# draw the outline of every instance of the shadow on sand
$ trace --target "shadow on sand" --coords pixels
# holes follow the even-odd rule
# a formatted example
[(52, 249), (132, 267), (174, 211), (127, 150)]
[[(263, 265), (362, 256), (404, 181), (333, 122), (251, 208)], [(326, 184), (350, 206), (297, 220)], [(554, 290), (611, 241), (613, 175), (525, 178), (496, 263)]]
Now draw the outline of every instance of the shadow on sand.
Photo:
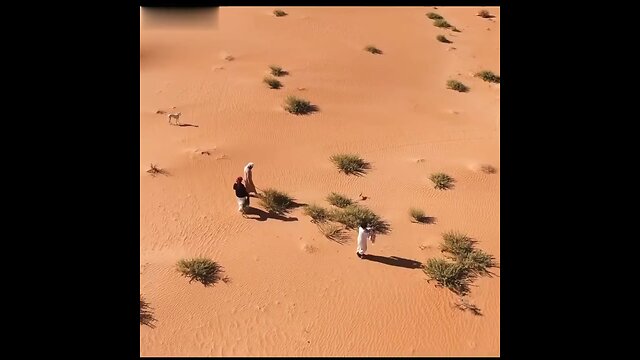
[(412, 269), (417, 269), (422, 267), (422, 263), (418, 261), (407, 259), (402, 258), (394, 256), (388, 257), (368, 254), (362, 259), (377, 262), (389, 265), (398, 267), (402, 267)]
[[(265, 221), (268, 219), (274, 219), (283, 221), (288, 222), (294, 221), (298, 221), (298, 218), (294, 217), (288, 217), (274, 213), (270, 213), (260, 209), (249, 206), (245, 211), (245, 217), (249, 219), (260, 221)], [(250, 216), (254, 215), (255, 217)]]

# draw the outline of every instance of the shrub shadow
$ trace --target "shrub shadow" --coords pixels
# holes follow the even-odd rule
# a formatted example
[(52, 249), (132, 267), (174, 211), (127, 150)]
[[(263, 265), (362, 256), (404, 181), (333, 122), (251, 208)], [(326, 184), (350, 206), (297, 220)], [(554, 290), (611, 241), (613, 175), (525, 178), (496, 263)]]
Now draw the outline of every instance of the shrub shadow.
[[(249, 219), (260, 221), (265, 221), (268, 219), (272, 219), (279, 220), (287, 222), (298, 221), (298, 218), (294, 217), (287, 217), (277, 213), (269, 212), (253, 207), (249, 206), (245, 211), (245, 217)], [(250, 217), (246, 215), (254, 215), (257, 217)]]
[(140, 325), (144, 325), (149, 327), (151, 328), (155, 328), (155, 326), (154, 322), (158, 321), (154, 318), (152, 311), (154, 309), (150, 307), (149, 303), (146, 302), (142, 296), (140, 298)]
[(435, 217), (423, 216), (411, 222), (414, 222), (412, 223), (427, 224), (434, 224), (436, 223), (436, 219)]

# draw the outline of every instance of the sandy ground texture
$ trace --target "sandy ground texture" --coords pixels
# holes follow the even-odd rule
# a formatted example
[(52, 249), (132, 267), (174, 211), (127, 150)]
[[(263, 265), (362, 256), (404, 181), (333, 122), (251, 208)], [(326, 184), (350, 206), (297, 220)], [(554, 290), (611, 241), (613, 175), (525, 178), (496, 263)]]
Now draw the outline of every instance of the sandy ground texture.
[[(438, 247), (443, 231), (460, 230), (477, 240), (478, 247), (500, 259), (500, 86), (472, 76), (483, 69), (500, 74), (500, 9), (487, 8), (495, 17), (488, 20), (477, 16), (478, 7), (370, 8), (283, 8), (289, 15), (275, 18), (272, 8), (223, 8), (219, 12), (218, 30), (148, 30), (141, 25), (140, 44), (140, 291), (152, 308), (153, 326), (140, 325), (140, 355), (147, 356), (490, 356), (500, 355), (500, 270), (475, 282), (467, 301), (480, 308), (481, 316), (454, 307), (460, 297), (429, 282), (418, 265), (441, 255)], [(290, 193), (300, 203), (315, 203), (329, 207), (324, 197), (335, 190), (369, 207), (390, 223), (393, 231), (369, 245), (370, 260), (362, 260), (355, 256), (357, 231), (349, 231), (345, 244), (326, 239), (299, 207), (283, 217), (261, 213), (248, 219), (238, 214), (232, 183), (249, 161), (254, 162), (254, 183), (259, 189), (274, 188)], [(174, 266), (179, 259), (205, 255), (222, 265), (226, 279), (208, 287), (180, 276)], [(341, 152), (355, 152), (371, 163), (373, 168), (363, 177), (340, 174), (328, 157)], [(298, 95), (317, 105), (320, 111), (304, 116), (291, 115), (281, 108), (286, 95)], [(274, 91), (261, 82), (273, 63), (290, 73), (280, 78), (284, 87)], [(442, 170), (457, 180), (452, 190), (435, 190), (428, 175)], [(407, 211), (414, 206), (424, 209), (436, 223), (412, 224)], [(436, 28), (425, 15), (434, 10), (461, 32)], [(445, 88), (448, 79), (458, 79), (471, 88), (466, 94)], [(159, 111), (180, 112), (183, 126), (171, 126)], [(153, 176), (146, 172), (152, 162), (169, 174)], [(384, 52), (376, 56), (362, 50), (371, 43)], [(498, 170), (490, 175), (479, 170), (486, 163)], [(436, 35), (443, 34), (453, 43), (437, 42)], [(251, 206), (264, 209), (255, 198)]]

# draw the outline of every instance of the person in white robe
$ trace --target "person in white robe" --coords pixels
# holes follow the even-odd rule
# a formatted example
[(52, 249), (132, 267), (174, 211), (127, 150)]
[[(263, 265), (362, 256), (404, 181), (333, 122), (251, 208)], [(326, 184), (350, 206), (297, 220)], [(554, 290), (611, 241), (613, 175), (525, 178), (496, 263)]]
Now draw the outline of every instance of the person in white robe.
[(252, 174), (252, 170), (254, 166), (254, 163), (250, 162), (244, 167), (244, 174), (245, 186), (248, 193), (253, 193), (257, 194), (257, 192), (255, 186), (253, 182)]
[(373, 244), (375, 241), (375, 235), (373, 229), (365, 223), (361, 223), (358, 229), (357, 250), (357, 256), (362, 259), (366, 256), (367, 246), (367, 241), (370, 240)]

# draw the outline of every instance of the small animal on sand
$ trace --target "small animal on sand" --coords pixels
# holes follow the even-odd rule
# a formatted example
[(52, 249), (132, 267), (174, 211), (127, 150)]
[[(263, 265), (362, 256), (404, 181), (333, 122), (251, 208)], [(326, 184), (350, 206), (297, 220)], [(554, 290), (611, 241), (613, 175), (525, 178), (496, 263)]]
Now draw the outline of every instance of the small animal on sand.
[(175, 124), (179, 125), (180, 124), (179, 119), (181, 115), (181, 112), (177, 112), (179, 113), (172, 113), (168, 114), (168, 122), (171, 126), (171, 120), (174, 119), (175, 119)]

